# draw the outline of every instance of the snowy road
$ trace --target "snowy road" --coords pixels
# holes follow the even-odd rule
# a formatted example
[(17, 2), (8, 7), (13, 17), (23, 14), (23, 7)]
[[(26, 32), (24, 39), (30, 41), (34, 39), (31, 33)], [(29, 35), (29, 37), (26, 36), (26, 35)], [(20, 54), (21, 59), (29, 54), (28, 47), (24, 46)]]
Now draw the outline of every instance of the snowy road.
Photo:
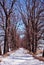
[(11, 55), (7, 57), (2, 59), (2, 62), (0, 62), (0, 65), (44, 65), (44, 62), (38, 60), (33, 58), (32, 55), (28, 54), (27, 55), (27, 50), (23, 49), (24, 48), (19, 48), (19, 49), (14, 52), (15, 53), (9, 54)]

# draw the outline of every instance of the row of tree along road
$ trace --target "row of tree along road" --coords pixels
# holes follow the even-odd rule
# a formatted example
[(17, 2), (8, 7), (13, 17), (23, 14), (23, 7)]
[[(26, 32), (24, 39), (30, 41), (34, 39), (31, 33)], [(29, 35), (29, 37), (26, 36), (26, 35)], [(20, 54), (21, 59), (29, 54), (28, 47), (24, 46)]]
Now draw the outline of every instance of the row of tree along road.
[[(38, 42), (40, 39), (44, 39), (44, 34), (43, 36), (44, 32), (44, 1), (40, 0), (21, 0), (23, 1), (18, 0), (20, 1), (14, 0), (9, 1), (3, 0), (2, 1), (0, 0), (0, 12), (1, 24), (2, 22), (4, 23), (0, 25), (1, 28), (2, 26), (2, 30), (3, 29), (5, 33), (4, 40), (4, 54), (8, 52), (10, 47), (12, 51), (13, 50), (18, 46), (18, 41), (20, 44), (19, 40), (20, 40), (19, 36), (20, 37), (17, 32), (17, 25), (18, 21), (21, 21), (21, 19), (23, 23), (25, 28), (23, 31), (25, 30), (24, 34), (26, 39), (27, 44), (26, 48), (30, 51), (34, 53), (36, 53), (38, 44)], [(43, 57), (44, 55), (44, 50), (43, 52)], [(17, 13), (19, 15), (16, 16)], [(8, 3), (8, 7), (7, 5)], [(15, 13), (16, 11), (16, 14)]]

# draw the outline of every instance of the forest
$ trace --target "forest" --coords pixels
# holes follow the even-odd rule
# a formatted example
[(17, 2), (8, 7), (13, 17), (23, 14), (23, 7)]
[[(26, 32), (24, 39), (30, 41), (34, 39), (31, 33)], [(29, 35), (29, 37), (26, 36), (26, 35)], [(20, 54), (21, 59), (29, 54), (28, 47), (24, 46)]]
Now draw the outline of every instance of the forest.
[[(44, 0), (0, 0), (0, 55), (3, 55), (7, 53), (8, 52), (15, 50), (19, 48), (23, 48), (22, 47), (28, 50), (30, 50), (28, 51), (34, 53), (32, 54), (36, 54), (36, 53), (39, 49), (42, 50), (42, 55), (44, 58)], [(39, 46), (40, 44), (41, 46)], [(42, 46), (42, 48), (40, 47)]]

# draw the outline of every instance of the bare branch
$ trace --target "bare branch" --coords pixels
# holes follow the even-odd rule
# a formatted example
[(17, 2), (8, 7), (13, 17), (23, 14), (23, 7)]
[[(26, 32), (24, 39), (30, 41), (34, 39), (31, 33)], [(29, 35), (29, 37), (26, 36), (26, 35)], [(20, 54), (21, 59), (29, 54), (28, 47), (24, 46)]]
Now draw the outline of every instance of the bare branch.
[(4, 11), (5, 15), (7, 15), (7, 12), (4, 5), (4, 1), (2, 5), (1, 1), (0, 4)]

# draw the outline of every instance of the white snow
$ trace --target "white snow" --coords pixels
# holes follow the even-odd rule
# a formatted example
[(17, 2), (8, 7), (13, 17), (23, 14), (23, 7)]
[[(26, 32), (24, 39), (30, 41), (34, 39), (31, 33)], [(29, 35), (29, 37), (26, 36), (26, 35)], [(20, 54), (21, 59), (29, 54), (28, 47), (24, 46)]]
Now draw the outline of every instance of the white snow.
[(32, 55), (31, 55), (27, 53), (28, 51), (23, 48), (19, 48), (19, 49), (15, 51), (15, 52), (4, 58), (3, 56), (3, 58), (1, 57), (2, 58), (2, 62), (0, 62), (0, 65), (44, 65), (44, 62), (38, 60), (33, 58)]

